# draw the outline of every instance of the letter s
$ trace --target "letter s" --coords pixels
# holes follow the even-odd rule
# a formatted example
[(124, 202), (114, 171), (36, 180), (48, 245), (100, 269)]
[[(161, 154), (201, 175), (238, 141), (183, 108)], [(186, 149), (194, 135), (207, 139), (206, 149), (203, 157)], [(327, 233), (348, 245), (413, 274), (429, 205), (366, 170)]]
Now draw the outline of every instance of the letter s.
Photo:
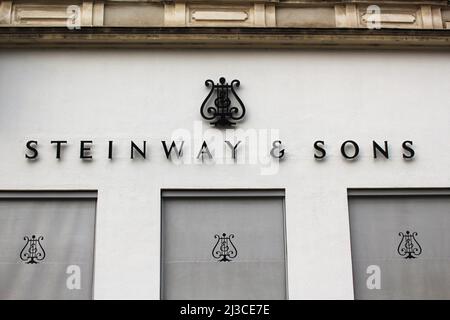
[(27, 150), (31, 151), (31, 154), (26, 153), (25, 155), (27, 159), (35, 159), (38, 157), (38, 153), (37, 148), (38, 142), (34, 140), (31, 140), (26, 143)]
[(314, 149), (319, 152), (319, 154), (315, 153), (314, 156), (315, 159), (319, 160), (324, 159), (326, 155), (326, 151), (324, 148), (324, 141), (320, 140), (314, 142)]
[(411, 141), (404, 141), (402, 145), (403, 149), (410, 154), (407, 154), (403, 153), (403, 158), (408, 160), (414, 158), (415, 154), (415, 152), (413, 148), (412, 149), (413, 142)]

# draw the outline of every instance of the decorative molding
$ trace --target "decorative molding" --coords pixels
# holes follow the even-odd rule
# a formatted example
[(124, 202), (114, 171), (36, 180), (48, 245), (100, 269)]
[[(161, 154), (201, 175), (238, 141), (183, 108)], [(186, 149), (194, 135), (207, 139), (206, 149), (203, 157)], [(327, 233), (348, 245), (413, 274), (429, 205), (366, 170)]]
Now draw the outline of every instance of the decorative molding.
[(34, 4), (28, 3), (15, 3), (11, 1), (3, 1), (0, 5), (0, 18), (0, 24), (6, 24), (24, 26), (58, 26), (63, 27), (67, 26), (68, 19), (70, 19), (72, 13), (68, 13), (69, 6), (79, 6), (81, 17), (81, 26), (89, 27), (94, 26), (103, 26), (104, 10), (104, 2), (99, 2), (87, 1), (79, 2), (73, 5), (67, 3), (57, 4), (48, 4), (38, 3)]
[(166, 3), (164, 13), (164, 25), (167, 27), (174, 27), (183, 26), (188, 27), (192, 26), (201, 27), (223, 26), (230, 27), (275, 27), (276, 22), (275, 13), (275, 5), (261, 3), (245, 4), (226, 4), (218, 5), (198, 3)]
[(337, 5), (335, 6), (336, 22), (336, 27), (339, 28), (354, 28), (358, 27), (358, 13), (356, 4), (346, 4), (342, 5)]
[(184, 3), (169, 3), (169, 2), (165, 4), (164, 9), (164, 25), (167, 26), (177, 27), (178, 26), (185, 26), (186, 24), (186, 4)]
[(267, 27), (275, 27), (277, 26), (276, 21), (276, 6), (271, 4), (266, 4), (265, 7), (265, 23)]
[(11, 24), (12, 6), (12, 1), (0, 1), (0, 25), (5, 24)]
[(437, 7), (432, 7), (432, 12), (433, 28), (436, 29), (443, 29), (443, 20), (442, 15), (441, 8)]
[(420, 10), (422, 18), (422, 25), (421, 27), (425, 29), (443, 29), (443, 25), (444, 25), (441, 12), (441, 8), (429, 6), (430, 5), (425, 5), (427, 6), (421, 6)]
[[(416, 20), (416, 16), (412, 14), (403, 14), (388, 13), (384, 14), (380, 14), (379, 17), (379, 22), (384, 23), (406, 23), (410, 24), (415, 22)], [(362, 15), (362, 21), (365, 23), (369, 23), (371, 22), (370, 18), (371, 14), (366, 13)]]
[[(61, 41), (60, 36), (69, 37), (68, 43), (75, 40), (87, 43), (87, 34), (92, 34), (93, 42), (106, 38), (113, 43), (122, 37), (131, 42), (131, 34), (111, 33), (108, 29), (104, 33), (98, 31), (97, 27), (105, 26), (105, 15), (108, 28), (121, 27), (138, 33), (136, 43), (152, 44), (160, 40), (165, 43), (183, 43), (188, 38), (194, 41), (193, 46), (197, 46), (197, 41), (216, 45), (225, 43), (229, 46), (242, 43), (237, 34), (229, 36), (225, 33), (203, 33), (205, 29), (228, 27), (230, 32), (241, 32), (246, 29), (255, 29), (256, 39), (250, 40), (251, 36), (246, 33), (241, 34), (246, 44), (270, 46), (269, 39), (277, 46), (285, 43), (296, 46), (298, 41), (303, 44), (306, 40), (297, 35), (291, 40), (291, 30), (298, 30), (302, 35), (311, 34), (313, 44), (318, 38), (315, 29), (340, 30), (356, 29), (367, 31), (374, 25), (366, 8), (375, 2), (367, 0), (330, 1), (324, 0), (153, 0), (0, 0), (0, 30), (16, 26), (28, 28), (37, 27), (66, 27), (68, 17), (67, 8), (70, 3), (80, 7), (80, 28), (72, 28), (71, 33), (57, 32), (53, 37), (44, 33), (44, 38), (53, 43)], [(380, 10), (378, 28), (385, 30), (395, 29), (406, 34), (406, 30), (417, 30), (424, 29), (436, 32), (439, 46), (448, 45), (446, 36), (441, 35), (450, 29), (450, 3), (446, 0), (380, 0), (376, 2)], [(369, 39), (356, 39), (352, 38), (368, 36), (364, 32), (341, 35), (322, 35), (324, 42), (335, 45), (334, 37), (344, 44), (352, 43), (371, 43), (378, 35), (369, 33)], [(142, 30), (158, 30), (147, 38), (134, 28), (138, 27)], [(396, 41), (409, 44), (416, 40), (398, 37)], [(2, 41), (14, 40), (14, 35), (6, 32)], [(259, 29), (266, 29), (267, 33), (259, 40)], [(430, 44), (432, 36), (419, 40)], [(172, 28), (179, 28), (176, 34), (170, 35)], [(182, 28), (186, 29), (186, 36), (179, 33)], [(280, 30), (274, 36), (270, 35), (276, 29)], [(195, 32), (189, 27), (199, 27)]]
[(177, 27), (131, 28), (123, 27), (119, 28), (107, 27), (82, 28), (78, 30), (69, 30), (65, 28), (55, 28), (49, 27), (27, 28), (1, 27), (0, 32), (0, 48), (33, 47), (63, 47), (67, 46), (94, 47), (128, 47), (189, 48), (350, 48), (419, 49), (450, 50), (450, 34), (449, 30), (391, 29), (369, 30), (368, 29), (302, 28), (195, 28)]
[(198, 21), (213, 21), (217, 20), (228, 21), (244, 21), (248, 19), (249, 15), (245, 10), (241, 11), (218, 11), (198, 10), (192, 10), (192, 19)]
[(67, 12), (67, 5), (39, 5), (19, 4), (13, 6), (12, 23), (14, 25), (31, 25), (35, 26), (40, 25), (65, 26), (69, 18), (69, 14)]
[(422, 28), (427, 29), (433, 29), (433, 24), (432, 11), (431, 6), (427, 5), (425, 6), (421, 6), (420, 11), (421, 9), (422, 23)]
[(85, 1), (82, 3), (81, 20), (81, 25), (84, 26), (93, 26), (93, 2), (91, 1)]
[[(77, 0), (71, 2), (64, 0), (0, 0), (0, 26), (18, 25), (25, 26), (64, 26), (68, 15), (64, 10), (70, 4), (80, 5), (80, 25), (84, 27), (103, 26), (105, 14), (111, 13), (108, 27), (120, 26), (151, 27), (155, 26), (168, 27), (282, 27), (316, 28), (325, 27), (348, 28), (371, 28), (374, 23), (369, 23), (371, 18), (366, 9), (375, 2), (366, 0), (339, 1), (295, 0), (185, 0), (181, 1), (167, 0)], [(440, 11), (450, 8), (448, 1), (440, 0), (429, 1), (406, 0), (380, 0), (376, 2), (380, 9), (379, 19), (381, 28), (415, 29), (442, 29), (447, 26)], [(139, 12), (138, 18), (135, 12)]]
[(249, 26), (253, 26), (255, 17), (251, 6), (209, 6), (192, 4), (186, 7), (187, 12), (186, 13), (188, 17), (186, 24), (188, 26)]
[(104, 2), (103, 2), (84, 1), (82, 5), (81, 18), (81, 25), (84, 26), (102, 26), (104, 22)]
[(380, 13), (378, 16), (367, 12), (369, 8), (361, 6), (359, 9), (360, 20), (359, 23), (359, 27), (362, 28), (366, 27), (370, 22), (370, 18), (378, 19), (378, 24), (379, 22), (381, 28), (411, 29), (418, 29), (422, 28), (422, 14), (419, 7), (413, 6), (407, 6), (399, 8), (397, 7), (380, 7)]

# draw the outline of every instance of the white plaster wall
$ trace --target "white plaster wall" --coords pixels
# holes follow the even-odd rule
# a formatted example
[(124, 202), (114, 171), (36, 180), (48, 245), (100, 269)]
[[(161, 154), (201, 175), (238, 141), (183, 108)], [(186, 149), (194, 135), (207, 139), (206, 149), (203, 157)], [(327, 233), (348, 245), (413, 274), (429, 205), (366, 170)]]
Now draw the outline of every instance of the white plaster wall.
[[(353, 295), (348, 213), (346, 191), (348, 187), (450, 187), (450, 81), (450, 56), (446, 53), (416, 52), (274, 51), (251, 51), (65, 50), (0, 51), (0, 190), (58, 189), (99, 189), (98, 199), (94, 295), (95, 299), (116, 298), (158, 299), (160, 284), (160, 188), (286, 188), (289, 298), (294, 299), (352, 299)], [(276, 175), (261, 175), (258, 165), (175, 165), (165, 159), (159, 140), (169, 140), (173, 131), (180, 128), (192, 130), (195, 122), (201, 120), (198, 110), (207, 92), (203, 83), (208, 77), (216, 81), (221, 75), (242, 80), (240, 95), (249, 110), (246, 119), (238, 128), (277, 129), (288, 153)], [(360, 160), (347, 163), (339, 154), (340, 143), (348, 139), (358, 140), (361, 148)], [(128, 159), (130, 140), (148, 140), (150, 154), (147, 160)], [(390, 141), (392, 160), (372, 159), (371, 140)], [(81, 161), (78, 156), (81, 139), (94, 140), (94, 161)], [(40, 159), (34, 162), (25, 160), (25, 140), (39, 140)], [(312, 142), (324, 138), (328, 149), (328, 158), (321, 162), (314, 161)], [(404, 140), (413, 140), (417, 154), (414, 161), (404, 162), (400, 143)], [(54, 148), (49, 144), (53, 138), (70, 141), (60, 161), (54, 160)], [(118, 148), (115, 161), (108, 161), (106, 154), (108, 139), (115, 140)]]

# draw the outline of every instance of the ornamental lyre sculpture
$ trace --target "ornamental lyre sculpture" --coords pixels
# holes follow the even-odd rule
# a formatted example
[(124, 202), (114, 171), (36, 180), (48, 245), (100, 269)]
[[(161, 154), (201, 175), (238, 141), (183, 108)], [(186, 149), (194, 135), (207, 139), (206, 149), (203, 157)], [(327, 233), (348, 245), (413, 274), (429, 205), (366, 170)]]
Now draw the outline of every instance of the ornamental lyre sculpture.
[(20, 253), (20, 259), (28, 264), (37, 264), (45, 258), (46, 254), (40, 242), (45, 238), (42, 236), (36, 237), (36, 235), (32, 235), (31, 238), (25, 235), (24, 239), (26, 243)]
[(412, 232), (412, 234), (409, 230), (404, 233), (402, 232), (399, 233), (399, 236), (403, 237), (401, 239), (397, 250), (398, 254), (406, 259), (413, 259), (417, 257), (422, 253), (422, 249), (420, 245), (416, 239), (416, 236), (419, 234), (416, 232)]
[[(219, 127), (227, 127), (237, 124), (233, 121), (241, 120), (245, 115), (246, 109), (242, 101), (237, 94), (236, 90), (240, 85), (240, 81), (235, 79), (229, 85), (224, 77), (220, 77), (219, 83), (215, 84), (214, 81), (209, 79), (205, 81), (205, 86), (211, 89), (209, 93), (203, 102), (200, 109), (201, 116), (206, 120), (211, 121), (210, 124)], [(214, 105), (208, 103), (215, 92)], [(231, 95), (232, 97), (233, 95), (237, 103), (232, 105)]]
[(232, 259), (236, 258), (237, 254), (237, 250), (233, 243), (231, 239), (233, 239), (235, 235), (231, 234), (228, 236), (224, 232), (220, 237), (217, 233), (214, 237), (217, 241), (212, 251), (212, 256), (220, 262), (227, 262), (232, 261)]

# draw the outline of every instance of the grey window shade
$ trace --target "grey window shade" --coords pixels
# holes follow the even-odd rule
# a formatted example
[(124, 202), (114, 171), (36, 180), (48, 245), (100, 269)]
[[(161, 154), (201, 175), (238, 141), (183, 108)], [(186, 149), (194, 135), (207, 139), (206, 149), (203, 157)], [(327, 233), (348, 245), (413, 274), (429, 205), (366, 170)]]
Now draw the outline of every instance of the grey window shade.
[[(230, 194), (224, 195), (223, 191), (211, 197), (177, 197), (163, 198), (162, 227), (162, 299), (286, 299), (286, 278), (283, 197), (275, 197), (254, 196), (247, 194), (243, 197)], [(211, 255), (216, 241), (215, 236), (223, 233), (235, 235), (232, 241), (239, 253), (231, 262), (220, 261)]]
[[(66, 198), (52, 199), (48, 197), (44, 199), (36, 198), (0, 198), (0, 299), (92, 299), (95, 215), (96, 199), (76, 199)], [(46, 252), (44, 259), (35, 264), (29, 264), (30, 259), (21, 259), (21, 252), (30, 254), (29, 247), (24, 237), (31, 239), (33, 235), (44, 238), (35, 246), (39, 253), (42, 249)], [(67, 285), (68, 278), (72, 275), (79, 277), (81, 288)], [(72, 267), (79, 268), (75, 273)]]
[[(450, 195), (421, 195), (416, 193), (392, 196), (388, 194), (375, 196), (349, 196), (350, 224), (355, 296), (356, 299), (450, 299)], [(398, 234), (407, 232), (417, 232), (412, 244), (417, 249), (415, 258), (405, 259), (409, 255), (401, 254), (397, 250), (404, 248), (405, 242), (401, 242), (404, 237)], [(380, 267), (381, 283), (381, 289), (368, 289), (367, 280), (370, 274), (366, 269), (372, 265)]]

